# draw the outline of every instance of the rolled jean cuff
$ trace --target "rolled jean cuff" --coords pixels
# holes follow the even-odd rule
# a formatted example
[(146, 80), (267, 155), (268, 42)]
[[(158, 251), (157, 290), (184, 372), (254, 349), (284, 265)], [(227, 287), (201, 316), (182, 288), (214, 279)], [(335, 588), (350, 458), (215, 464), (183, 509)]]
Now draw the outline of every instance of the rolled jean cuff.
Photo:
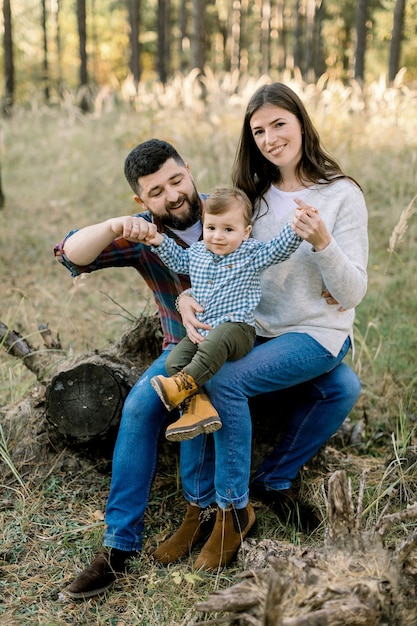
[(266, 491), (277, 491), (290, 489), (292, 485), (291, 481), (287, 479), (275, 479), (271, 481), (259, 479), (255, 477), (251, 482), (251, 484), (255, 485), (260, 487)]
[(191, 504), (197, 505), (201, 508), (206, 508), (212, 505), (216, 502), (216, 494), (214, 489), (206, 494), (197, 496), (193, 496), (184, 490), (184, 499)]
[(223, 509), (226, 509), (231, 507), (237, 509), (242, 509), (246, 507), (249, 501), (249, 490), (244, 495), (238, 498), (225, 498), (216, 493), (216, 502), (219, 507)]
[(117, 549), (122, 551), (131, 552), (138, 552), (142, 550), (142, 540), (138, 541), (134, 544), (126, 544), (125, 542), (118, 540), (115, 536), (110, 533), (106, 533), (104, 536), (103, 545), (104, 547)]

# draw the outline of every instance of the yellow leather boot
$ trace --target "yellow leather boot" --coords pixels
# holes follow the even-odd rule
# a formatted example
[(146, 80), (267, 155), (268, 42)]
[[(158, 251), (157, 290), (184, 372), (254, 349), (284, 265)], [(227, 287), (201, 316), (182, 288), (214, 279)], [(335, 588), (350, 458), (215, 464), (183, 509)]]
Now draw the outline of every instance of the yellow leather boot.
[(219, 415), (206, 394), (202, 393), (197, 393), (185, 400), (182, 406), (182, 414), (179, 419), (167, 427), (165, 435), (169, 441), (179, 441), (192, 439), (202, 433), (211, 433), (221, 428), (222, 424)]
[(153, 377), (150, 381), (152, 386), (169, 412), (177, 407), (187, 398), (191, 395), (197, 392), (198, 388), (193, 378), (183, 370), (170, 377), (165, 377), (161, 375)]

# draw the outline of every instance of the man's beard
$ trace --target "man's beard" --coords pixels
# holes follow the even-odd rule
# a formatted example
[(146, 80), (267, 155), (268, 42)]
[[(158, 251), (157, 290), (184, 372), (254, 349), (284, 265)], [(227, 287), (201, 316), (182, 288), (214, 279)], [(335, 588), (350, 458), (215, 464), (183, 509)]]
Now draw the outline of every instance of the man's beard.
[(189, 213), (184, 217), (176, 217), (175, 213), (173, 214), (169, 214), (161, 218), (160, 221), (165, 227), (182, 231), (192, 226), (201, 219), (201, 205), (199, 196), (196, 189), (194, 195), (190, 198), (186, 198), (189, 204)]

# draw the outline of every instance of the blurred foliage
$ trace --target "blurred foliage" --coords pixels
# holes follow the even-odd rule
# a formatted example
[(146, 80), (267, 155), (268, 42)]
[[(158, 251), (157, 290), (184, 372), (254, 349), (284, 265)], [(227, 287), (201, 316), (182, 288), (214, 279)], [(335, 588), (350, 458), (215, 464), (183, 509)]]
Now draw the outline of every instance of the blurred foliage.
[[(129, 32), (127, 0), (93, 0), (87, 4), (88, 71), (92, 90), (106, 88), (117, 93), (132, 89), (129, 83)], [(40, 0), (14, 0), (12, 5), (13, 34), (16, 80), (15, 102), (33, 102), (42, 97), (45, 80), (43, 65), (43, 38)], [(75, 91), (79, 84), (79, 49), (75, 3), (52, 0), (47, 5), (47, 38), (49, 75), (47, 79), (52, 101), (59, 99), (69, 91)], [(323, 6), (321, 50), (326, 71), (336, 78), (347, 80), (353, 77), (355, 46), (355, 0), (328, 0)], [(387, 74), (389, 49), (393, 20), (395, 0), (370, 0), (365, 68), (365, 81), (369, 83)], [(223, 36), (231, 31), (231, 0), (212, 0), (206, 3), (206, 20), (208, 55), (208, 67), (213, 72), (224, 72), (228, 67), (223, 55)], [(142, 77), (145, 82), (157, 80), (158, 37), (157, 33), (158, 3), (154, 0), (143, 0), (141, 4), (140, 36)], [(187, 35), (182, 42), (179, 26), (179, 0), (171, 3), (170, 62), (171, 79), (179, 71), (190, 72), (190, 40), (192, 36), (191, 7), (187, 4)], [(262, 17), (260, 2), (248, 3), (245, 14), (244, 31), (248, 34), (247, 55), (247, 72), (253, 76), (261, 74), (262, 63), (259, 39)], [(401, 61), (401, 65), (406, 68), (405, 82), (409, 83), (417, 78), (417, 45), (416, 26), (417, 0), (407, 0)], [(296, 42), (300, 39), (296, 30), (297, 3), (293, 0), (286, 0), (284, 4), (285, 38), (287, 66), (291, 70)], [(285, 44), (278, 37), (275, 2), (271, 2), (270, 51), (270, 73), (280, 74), (277, 68), (278, 47)], [(299, 4), (302, 19), (306, 10), (305, 1)], [(3, 50), (0, 49), (0, 63), (3, 64)]]

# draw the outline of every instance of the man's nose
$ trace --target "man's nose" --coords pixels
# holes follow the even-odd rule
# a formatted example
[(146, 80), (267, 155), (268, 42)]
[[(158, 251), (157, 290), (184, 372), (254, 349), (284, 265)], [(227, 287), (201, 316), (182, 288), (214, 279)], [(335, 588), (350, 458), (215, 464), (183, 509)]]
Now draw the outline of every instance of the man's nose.
[(177, 203), (180, 197), (180, 195), (177, 189), (173, 187), (168, 187), (166, 192), (167, 196), (167, 201), (171, 203)]

